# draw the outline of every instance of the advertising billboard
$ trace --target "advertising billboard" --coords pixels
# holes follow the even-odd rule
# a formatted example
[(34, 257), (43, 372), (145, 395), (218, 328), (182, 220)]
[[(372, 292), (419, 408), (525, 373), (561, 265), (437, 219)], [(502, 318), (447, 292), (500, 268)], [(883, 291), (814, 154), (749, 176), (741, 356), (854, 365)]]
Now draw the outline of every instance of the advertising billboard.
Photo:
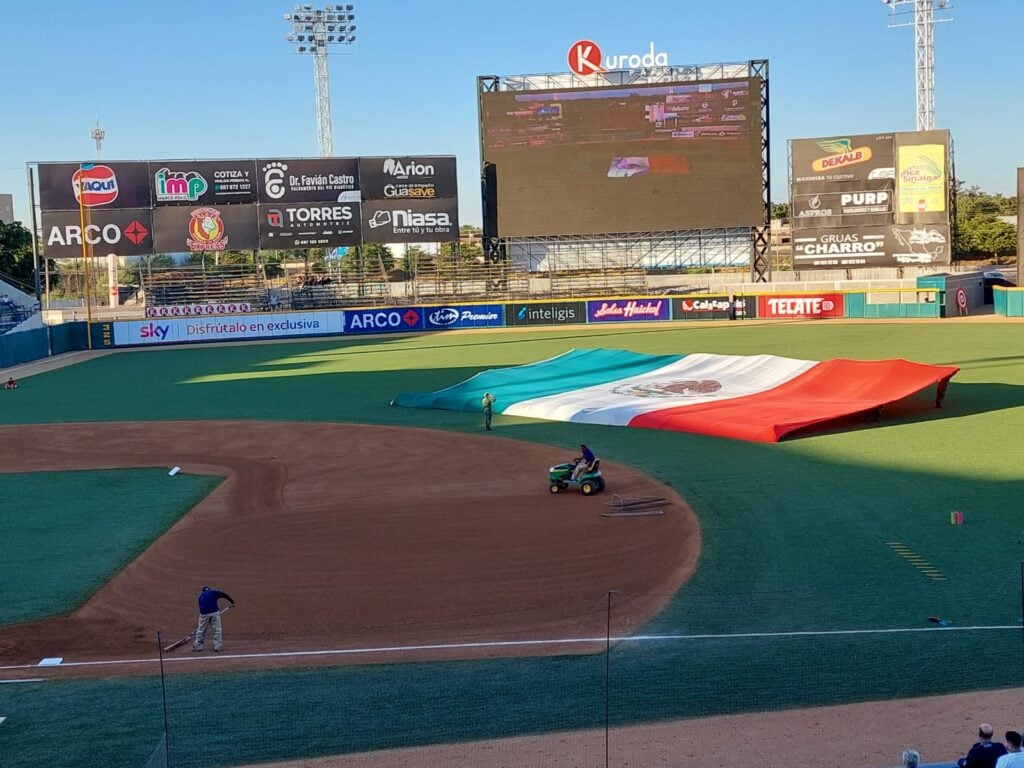
[(41, 210), (79, 210), (80, 206), (92, 210), (104, 209), (147, 208), (151, 206), (148, 164), (140, 162), (125, 162), (95, 163), (89, 162), (40, 164), (37, 169)]
[(564, 302), (521, 303), (505, 305), (505, 321), (507, 326), (536, 326), (565, 325), (585, 323), (587, 318), (586, 303), (582, 301), (568, 301)]
[(672, 300), (672, 319), (688, 321), (697, 320), (724, 320), (733, 319), (736, 308), (733, 303), (738, 300), (741, 304), (735, 316), (742, 318), (751, 318), (755, 317), (757, 306), (756, 296), (743, 296), (731, 301), (728, 295), (721, 294), (683, 298), (676, 298)]
[(258, 201), (265, 204), (319, 202), (359, 202), (358, 160), (354, 158), (332, 158), (309, 159), (261, 159), (256, 161), (258, 176)]
[(113, 323), (113, 345), (145, 345), (223, 340), (236, 340), (334, 334), (342, 332), (344, 312), (338, 311), (314, 312), (279, 314), (259, 314), (222, 318), (205, 318), (201, 317), (154, 319), (135, 321), (119, 321)]
[(275, 205), (259, 205), (259, 248), (264, 249), (282, 249), (324, 247), (343, 247), (356, 246), (361, 243), (361, 223), (360, 204), (351, 202), (347, 203), (283, 203)]
[(457, 197), (456, 160), (455, 156), (418, 156), (414, 157), (383, 157), (359, 158), (359, 174), (360, 190), (364, 200), (386, 199), (390, 200), (452, 198)]
[(504, 325), (504, 309), (502, 305), (492, 304), (485, 305), (456, 305), (437, 307), (428, 307), (423, 309), (425, 330), (441, 330), (459, 328), (482, 327), (499, 327)]
[(948, 223), (947, 201), (949, 194), (948, 161), (949, 131), (923, 131), (896, 134), (896, 163), (897, 223)]
[(950, 264), (951, 250), (948, 225), (887, 225), (856, 228), (805, 230), (795, 233), (793, 239), (793, 268), (844, 268), (899, 265), (903, 266), (941, 264)]
[(458, 206), (456, 198), (441, 198), (437, 199), (375, 200), (365, 201), (362, 206), (363, 225), (362, 236), (364, 243), (392, 243), (451, 242), (459, 239)]
[(251, 205), (196, 206), (195, 207), (169, 206), (157, 208), (153, 211), (154, 243), (158, 253), (182, 252), (210, 252), (230, 250), (253, 250), (259, 248), (259, 234), (257, 226), (257, 206)]
[(806, 183), (793, 185), (791, 220), (794, 229), (875, 225), (884, 225), (893, 222), (894, 185), (892, 179), (836, 182), (827, 186)]
[(153, 206), (176, 205), (192, 206), (234, 204), (252, 204), (257, 202), (257, 180), (256, 163), (252, 160), (188, 160), (182, 161), (156, 161), (148, 163), (152, 192)]
[(604, 323), (651, 321), (666, 320), (670, 319), (671, 306), (669, 299), (625, 299), (621, 300), (587, 301), (587, 322)]
[(497, 199), (497, 235), (504, 237), (641, 232), (759, 225), (763, 220), (761, 173), (760, 79), (726, 81), (661, 83), (559, 90), (501, 91), (480, 94), (483, 161), (494, 181), (488, 195)]
[(82, 212), (78, 210), (43, 210), (42, 215), (42, 247), (47, 258), (76, 258), (83, 256), (82, 245), (84, 240), (91, 256), (105, 256), (109, 254), (120, 256), (145, 255), (154, 253), (152, 211), (148, 208), (138, 209), (89, 209), (85, 211), (85, 229), (82, 228)]
[(766, 318), (779, 318), (783, 319), (802, 318), (814, 319), (831, 318), (840, 318), (844, 316), (844, 295), (837, 293), (821, 294), (780, 295), (776, 296), (764, 295), (758, 296), (757, 318), (761, 319)]
[(796, 139), (791, 141), (791, 182), (796, 183), (812, 183), (890, 179), (895, 178), (894, 133), (854, 135), (807, 139)]
[(344, 333), (354, 334), (409, 332), (423, 330), (424, 326), (424, 312), (423, 308), (406, 307), (402, 308), (377, 308), (345, 311)]

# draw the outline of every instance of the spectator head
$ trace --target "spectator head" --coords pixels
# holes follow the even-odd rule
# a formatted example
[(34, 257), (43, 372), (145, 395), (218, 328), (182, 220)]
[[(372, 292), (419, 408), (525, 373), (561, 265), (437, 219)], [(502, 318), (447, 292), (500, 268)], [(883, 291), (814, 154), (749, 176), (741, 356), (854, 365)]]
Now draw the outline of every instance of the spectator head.
[(986, 740), (991, 739), (994, 733), (993, 725), (987, 723), (983, 723), (979, 725), (978, 735), (981, 739)]
[(920, 764), (920, 755), (916, 750), (908, 749), (903, 752), (902, 757), (904, 765), (904, 768), (917, 768)]
[(1016, 752), (1021, 750), (1022, 742), (1022, 734), (1016, 731), (1010, 730), (1005, 733), (1005, 742), (1010, 751)]

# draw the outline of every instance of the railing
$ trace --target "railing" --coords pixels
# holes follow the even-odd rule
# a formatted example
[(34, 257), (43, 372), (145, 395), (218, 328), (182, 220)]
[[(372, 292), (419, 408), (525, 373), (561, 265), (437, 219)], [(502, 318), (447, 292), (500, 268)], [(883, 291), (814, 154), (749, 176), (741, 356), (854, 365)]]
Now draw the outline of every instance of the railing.
[(263, 307), (268, 297), (264, 278), (252, 265), (230, 265), (212, 270), (201, 267), (182, 267), (169, 270), (155, 271), (142, 274), (142, 288), (147, 306), (156, 306), (232, 302), (247, 302)]

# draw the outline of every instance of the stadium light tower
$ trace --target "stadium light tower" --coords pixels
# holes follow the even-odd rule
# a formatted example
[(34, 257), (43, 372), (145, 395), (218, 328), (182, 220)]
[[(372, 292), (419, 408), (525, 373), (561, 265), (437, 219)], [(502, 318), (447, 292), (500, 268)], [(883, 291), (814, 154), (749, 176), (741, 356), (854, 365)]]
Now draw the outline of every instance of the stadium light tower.
[(105, 130), (101, 128), (100, 124), (97, 117), (95, 128), (91, 131), (90, 136), (95, 141), (96, 153), (96, 160), (97, 162), (102, 160), (102, 144), (105, 137)]
[(323, 9), (314, 9), (311, 4), (295, 4), (293, 12), (284, 14), (284, 20), (291, 23), (293, 31), (285, 36), (285, 40), (294, 47), (294, 52), (298, 54), (312, 53), (314, 64), (317, 122), (317, 128), (320, 156), (328, 157), (333, 155), (333, 135), (330, 100), (328, 54), (338, 45), (350, 45), (356, 41), (353, 8), (353, 4), (326, 4)]
[(917, 130), (934, 130), (934, 51), (933, 28), (935, 23), (951, 21), (952, 0), (882, 0), (890, 9), (889, 28), (914, 26), (915, 32), (916, 96), (917, 111), (916, 124)]

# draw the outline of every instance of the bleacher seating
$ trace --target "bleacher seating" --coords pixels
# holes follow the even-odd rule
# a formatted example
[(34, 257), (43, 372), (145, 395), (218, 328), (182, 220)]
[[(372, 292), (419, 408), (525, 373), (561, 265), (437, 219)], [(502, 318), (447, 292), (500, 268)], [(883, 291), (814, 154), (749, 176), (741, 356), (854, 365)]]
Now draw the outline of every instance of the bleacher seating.
[(246, 265), (233, 265), (232, 267), (219, 269), (215, 271), (184, 267), (142, 275), (142, 286), (147, 306), (162, 306), (234, 302), (247, 302), (260, 309), (266, 306), (268, 296), (264, 278), (254, 267)]

